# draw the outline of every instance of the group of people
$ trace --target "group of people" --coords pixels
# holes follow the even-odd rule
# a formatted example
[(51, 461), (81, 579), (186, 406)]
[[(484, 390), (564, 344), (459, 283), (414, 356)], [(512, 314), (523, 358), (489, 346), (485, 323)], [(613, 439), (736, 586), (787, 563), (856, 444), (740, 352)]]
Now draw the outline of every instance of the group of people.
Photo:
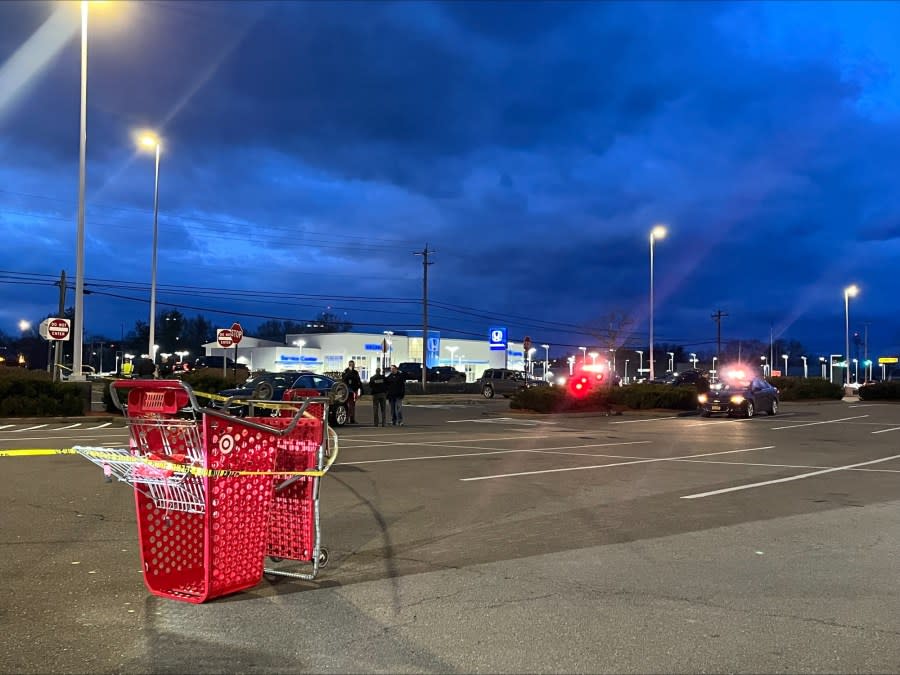
[[(396, 365), (391, 365), (389, 373), (385, 375), (379, 367), (369, 381), (373, 402), (374, 426), (386, 426), (388, 403), (390, 408), (392, 426), (403, 426), (403, 418), (402, 403), (405, 396), (405, 378)], [(356, 424), (356, 399), (361, 396), (363, 387), (360, 375), (355, 368), (355, 362), (351, 360), (342, 375), (342, 380), (350, 390), (350, 395), (347, 402), (348, 412), (351, 424)]]

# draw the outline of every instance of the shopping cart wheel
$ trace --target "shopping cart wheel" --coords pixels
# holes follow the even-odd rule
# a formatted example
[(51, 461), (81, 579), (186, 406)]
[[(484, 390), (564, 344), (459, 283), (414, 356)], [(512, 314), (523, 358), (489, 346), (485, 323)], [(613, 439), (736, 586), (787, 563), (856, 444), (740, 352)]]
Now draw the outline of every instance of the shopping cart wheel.
[(273, 562), (277, 563), (282, 561), (284, 559), (279, 557), (273, 556), (269, 556), (269, 559)]
[(321, 547), (319, 553), (318, 565), (323, 568), (327, 566), (329, 556), (327, 548)]

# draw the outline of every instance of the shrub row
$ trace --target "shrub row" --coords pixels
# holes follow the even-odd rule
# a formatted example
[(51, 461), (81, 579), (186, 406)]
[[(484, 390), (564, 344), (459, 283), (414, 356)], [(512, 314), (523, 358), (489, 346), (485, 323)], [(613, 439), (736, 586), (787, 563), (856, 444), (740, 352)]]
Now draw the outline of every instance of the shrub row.
[(859, 399), (868, 401), (877, 400), (882, 400), (895, 401), (900, 400), (900, 381), (889, 381), (887, 382), (879, 382), (861, 387), (859, 388)]
[(61, 383), (53, 382), (49, 373), (42, 371), (32, 371), (15, 368), (0, 367), (0, 417), (81, 416), (84, 412), (86, 399), (83, 386), (75, 383)]
[(546, 413), (582, 411), (605, 412), (615, 408), (645, 409), (655, 409), (660, 408), (682, 410), (692, 410), (697, 408), (697, 395), (694, 387), (674, 387), (667, 385), (636, 384), (608, 389), (600, 387), (582, 398), (573, 397), (565, 388), (551, 387), (537, 387), (519, 391), (511, 399), (510, 408)]
[(838, 400), (843, 397), (843, 390), (841, 386), (820, 378), (780, 377), (773, 377), (768, 381), (779, 389), (781, 401), (817, 400), (815, 399)]

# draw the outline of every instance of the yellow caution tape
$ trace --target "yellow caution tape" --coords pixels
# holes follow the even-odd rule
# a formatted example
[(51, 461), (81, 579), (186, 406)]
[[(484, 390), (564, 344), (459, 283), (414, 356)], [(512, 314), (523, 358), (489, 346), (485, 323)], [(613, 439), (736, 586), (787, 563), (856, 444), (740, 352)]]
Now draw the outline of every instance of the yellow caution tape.
[(185, 473), (200, 477), (278, 476), (287, 477), (299, 476), (320, 477), (325, 475), (334, 462), (337, 456), (337, 444), (335, 443), (333, 450), (324, 469), (320, 470), (288, 471), (254, 471), (219, 469), (211, 469), (193, 465), (176, 463), (163, 460), (155, 460), (136, 455), (129, 454), (124, 451), (102, 450), (84, 448), (48, 449), (26, 449), (0, 450), (0, 457), (17, 457), (63, 455), (78, 455), (113, 462), (123, 462), (148, 465), (157, 468)]

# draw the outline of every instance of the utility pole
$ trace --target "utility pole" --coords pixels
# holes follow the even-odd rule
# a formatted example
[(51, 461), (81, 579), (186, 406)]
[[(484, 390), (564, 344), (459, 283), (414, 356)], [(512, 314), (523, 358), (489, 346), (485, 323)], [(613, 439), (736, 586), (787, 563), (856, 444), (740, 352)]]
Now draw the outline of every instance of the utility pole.
[(866, 376), (866, 368), (871, 369), (871, 365), (866, 366), (866, 362), (868, 362), (868, 328), (870, 324), (868, 322), (864, 324), (864, 379), (869, 380), (872, 377)]
[[(59, 295), (58, 318), (64, 318), (65, 314), (65, 302), (67, 289), (66, 286), (66, 277), (65, 270), (61, 270), (60, 279), (58, 283), (60, 291)], [(62, 362), (63, 340), (57, 340), (55, 345), (54, 362), (54, 366), (52, 374), (52, 381), (58, 381), (60, 373), (60, 366)], [(70, 330), (70, 335), (73, 333)]]
[(728, 314), (723, 312), (719, 309), (710, 317), (717, 323), (717, 344), (716, 359), (717, 369), (721, 359), (721, 319), (728, 316)]
[(427, 382), (427, 365), (428, 343), (428, 267), (434, 263), (429, 262), (429, 256), (435, 252), (434, 250), (429, 250), (427, 242), (423, 250), (413, 254), (423, 256), (423, 327), (422, 350), (422, 384), (423, 394), (426, 390)]

